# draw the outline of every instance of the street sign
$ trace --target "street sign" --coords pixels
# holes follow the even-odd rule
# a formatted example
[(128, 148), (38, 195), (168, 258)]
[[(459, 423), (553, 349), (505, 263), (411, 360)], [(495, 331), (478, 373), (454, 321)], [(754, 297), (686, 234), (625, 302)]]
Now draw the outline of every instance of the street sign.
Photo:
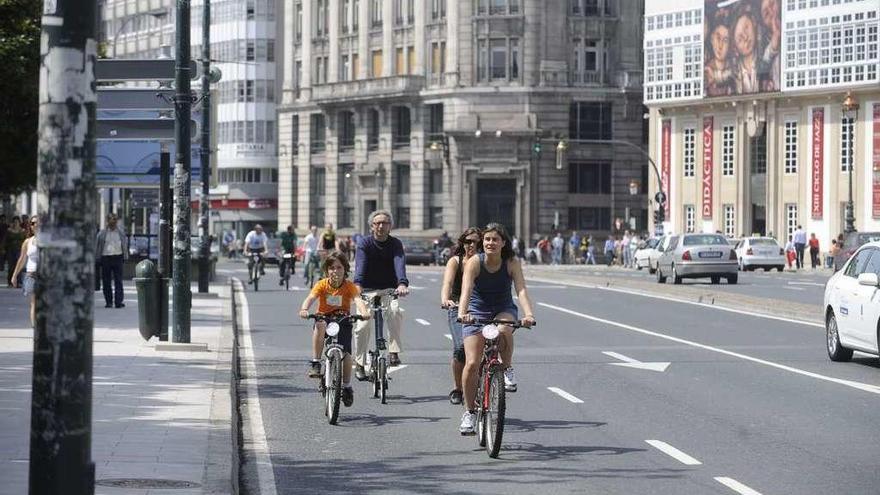
[[(175, 136), (175, 119), (124, 119), (110, 120), (98, 119), (96, 139), (101, 140), (173, 140)], [(190, 120), (192, 135), (197, 135), (197, 122)]]
[[(98, 59), (95, 71), (96, 79), (100, 82), (152, 81), (173, 81), (175, 77), (175, 59)], [(191, 79), (196, 79), (201, 76), (196, 62), (191, 60), (189, 64)]]
[(172, 100), (174, 96), (174, 89), (128, 88), (116, 88), (98, 87), (98, 109), (119, 110), (149, 110), (154, 109), (174, 111), (174, 106)]
[[(153, 140), (99, 140), (96, 144), (96, 180), (98, 187), (159, 187), (159, 164), (161, 148), (161, 142)], [(198, 145), (191, 148), (192, 157), (191, 162), (191, 171), (193, 185), (201, 180), (201, 163)], [(175, 147), (173, 143), (168, 143), (168, 149), (172, 162), (172, 170), (175, 153)]]
[(662, 191), (658, 191), (655, 195), (655, 200), (657, 203), (662, 205), (666, 203), (667, 198), (666, 194)]

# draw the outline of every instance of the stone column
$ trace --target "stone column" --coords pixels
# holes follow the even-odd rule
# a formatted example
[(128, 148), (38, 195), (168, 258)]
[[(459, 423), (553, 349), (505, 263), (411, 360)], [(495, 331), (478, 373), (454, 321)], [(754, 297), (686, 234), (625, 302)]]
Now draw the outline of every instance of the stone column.
[(313, 62), (312, 53), (313, 21), (314, 13), (313, 2), (309, 1), (303, 1), (302, 4), (303, 11), (302, 36), (301, 48), (302, 52), (302, 79), (300, 85), (302, 100), (311, 100), (312, 74), (313, 76), (312, 67)]
[(382, 12), (383, 29), (382, 33), (383, 35), (382, 42), (383, 58), (382, 77), (388, 77), (393, 75), (394, 63), (395, 59), (393, 33), (394, 29), (394, 24), (392, 2), (388, 0), (382, 2), (383, 14)]
[(326, 133), (325, 170), (325, 216), (326, 222), (330, 222), (334, 224), (334, 228), (338, 226), (340, 199), (339, 168), (339, 130), (340, 124), (336, 110), (332, 113), (326, 115), (327, 128)]
[(310, 192), (311, 158), (310, 149), (311, 135), (310, 114), (305, 113), (300, 115), (300, 143), (303, 143), (299, 153), (296, 158), (298, 167), (297, 182), (297, 224), (300, 229), (308, 229), (310, 222), (311, 201)]
[(426, 7), (426, 2), (418, 1), (414, 1), (414, 12), (415, 22), (414, 31), (415, 67), (410, 69), (409, 74), (426, 75), (425, 67), (427, 58), (425, 54), (429, 53), (426, 46), (425, 37)]
[(458, 65), (459, 45), (458, 28), (460, 12), (458, 1), (453, 0), (447, 3), (447, 16), (446, 21), (447, 25), (446, 48), (446, 71), (458, 73), (459, 69)]
[(423, 106), (415, 105), (410, 107), (411, 117), (410, 160), (410, 229), (414, 231), (423, 231), (427, 226), (426, 217), (428, 200), (426, 188), (427, 175), (426, 164), (424, 159), (425, 141), (424, 123), (425, 119)]
[(340, 0), (329, 0), (328, 25), (329, 23), (329, 55), (328, 82), (332, 83), (340, 81), (339, 74), (340, 57), (339, 50), (339, 18), (340, 14), (339, 3)]
[(357, 71), (358, 75), (358, 79), (366, 79), (370, 78), (370, 56), (369, 39), (370, 21), (368, 0), (354, 0), (358, 5), (358, 42), (359, 66)]

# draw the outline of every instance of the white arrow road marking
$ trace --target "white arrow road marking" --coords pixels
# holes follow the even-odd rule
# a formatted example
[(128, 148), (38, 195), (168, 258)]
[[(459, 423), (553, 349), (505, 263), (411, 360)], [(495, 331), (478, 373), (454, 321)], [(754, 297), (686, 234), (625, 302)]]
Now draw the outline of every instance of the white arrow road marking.
[(825, 287), (825, 284), (820, 283), (808, 282), (788, 282), (788, 285), (805, 285), (812, 286)]
[(615, 352), (607, 351), (603, 351), (603, 354), (625, 362), (621, 363), (608, 363), (617, 366), (649, 370), (660, 372), (664, 372), (671, 363), (669, 362), (642, 362)]
[(420, 318), (417, 318), (415, 321), (420, 324), (424, 326), (428, 326), (431, 324), (428, 321)]
[(701, 465), (702, 463), (698, 460), (667, 443), (657, 440), (646, 440), (647, 443), (673, 458), (686, 465)]
[(450, 340), (453, 340), (451, 334), (444, 334), (444, 338), (445, 337)]
[(874, 385), (832, 377), (757, 358), (743, 354), (656, 332), (625, 324), (581, 313), (558, 306), (545, 303), (537, 303), (541, 306), (579, 317), (638, 333), (717, 353), (796, 374), (824, 381), (838, 384), (871, 393), (880, 395), (880, 387)]
[(584, 403), (584, 401), (565, 391), (556, 387), (547, 387), (547, 389), (565, 399), (573, 403), (580, 404)]
[(743, 495), (761, 495), (761, 493), (731, 478), (725, 477), (715, 477), (714, 479), (720, 483), (737, 492)]
[(393, 366), (388, 368), (387, 372), (390, 373), (406, 368), (409, 365), (405, 365), (401, 364), (403, 365)]

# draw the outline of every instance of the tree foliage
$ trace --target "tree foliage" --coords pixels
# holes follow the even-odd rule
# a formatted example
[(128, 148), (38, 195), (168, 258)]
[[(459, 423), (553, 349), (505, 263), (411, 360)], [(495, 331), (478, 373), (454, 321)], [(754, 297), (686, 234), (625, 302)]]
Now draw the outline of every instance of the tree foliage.
[(0, 63), (4, 71), (0, 79), (0, 147), (0, 193), (14, 193), (33, 188), (36, 184), (38, 108), (40, 52), (39, 47), (40, 40), (42, 0), (0, 0)]

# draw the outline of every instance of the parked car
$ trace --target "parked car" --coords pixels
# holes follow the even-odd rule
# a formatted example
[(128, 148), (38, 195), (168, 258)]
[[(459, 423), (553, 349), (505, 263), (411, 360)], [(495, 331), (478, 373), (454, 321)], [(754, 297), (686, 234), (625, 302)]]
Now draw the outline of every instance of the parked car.
[(785, 251), (778, 243), (775, 239), (767, 237), (746, 237), (737, 244), (735, 249), (738, 259), (739, 269), (743, 271), (753, 270), (760, 267), (767, 271), (776, 268), (780, 273), (784, 270), (786, 263)]
[(880, 232), (849, 232), (845, 237), (843, 245), (839, 253), (834, 260), (834, 267), (835, 271), (840, 270), (848, 259), (853, 255), (859, 247), (869, 242), (880, 241)]
[(654, 249), (648, 253), (648, 268), (650, 274), (655, 274), (656, 272), (660, 256), (669, 246), (673, 239), (677, 237), (677, 236), (670, 234), (658, 238), (657, 244)]
[(737, 256), (723, 235), (717, 234), (684, 234), (680, 236), (673, 236), (668, 246), (659, 257), (657, 269), (657, 283), (665, 283), (668, 276), (672, 277), (675, 284), (680, 284), (684, 278), (710, 278), (713, 284), (717, 284), (722, 277), (726, 278), (729, 284), (736, 284), (738, 280), (738, 267)]
[(404, 246), (406, 264), (429, 265), (435, 264), (435, 255), (430, 241), (424, 241), (408, 239), (401, 239)]
[(848, 361), (852, 356), (854, 349), (876, 355), (880, 354), (878, 343), (880, 336), (880, 274), (880, 242), (875, 241), (864, 244), (844, 264), (841, 270), (832, 275), (826, 285), (824, 299), (827, 353), (832, 361)]
[(639, 271), (644, 268), (650, 268), (650, 258), (652, 253), (657, 253), (659, 254), (656, 248), (661, 238), (652, 238), (639, 244), (639, 248), (635, 251), (634, 258), (636, 267)]

